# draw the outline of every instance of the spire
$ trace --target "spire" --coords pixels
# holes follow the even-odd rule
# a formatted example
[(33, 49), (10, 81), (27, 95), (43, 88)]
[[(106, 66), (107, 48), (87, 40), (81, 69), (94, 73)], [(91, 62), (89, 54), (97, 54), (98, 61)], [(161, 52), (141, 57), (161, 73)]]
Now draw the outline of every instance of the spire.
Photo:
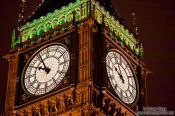
[(20, 10), (21, 10), (19, 14), (18, 22), (21, 23), (23, 20), (24, 22), (24, 13), (25, 9), (26, 5), (25, 7), (26, 0), (21, 0), (20, 6)]
[(106, 10), (108, 11), (117, 18), (119, 18), (118, 14), (117, 16), (117, 11), (113, 6), (112, 0), (96, 0), (99, 1), (100, 4), (105, 7)]
[(14, 48), (15, 47), (16, 35), (15, 29), (13, 29), (12, 35), (12, 39), (11, 48)]
[(137, 20), (135, 12), (132, 12), (132, 24), (133, 26), (132, 30), (135, 35), (135, 36), (137, 40), (137, 46), (140, 59), (143, 59), (144, 57), (144, 49), (143, 45), (140, 41), (138, 35), (139, 37), (139, 32), (137, 24)]
[(138, 31), (138, 27), (136, 23), (137, 21), (136, 15), (135, 12), (132, 12), (132, 21), (133, 27), (133, 31), (137, 39), (138, 39), (138, 35), (139, 35)]
[(117, 3), (113, 1), (115, 0), (97, 0), (95, 1), (99, 1), (100, 5), (101, 5), (108, 11), (109, 11), (110, 14), (114, 16), (117, 20), (119, 20), (122, 25), (126, 27), (124, 28), (129, 28), (127, 29), (131, 30), (125, 21), (123, 17), (119, 15), (119, 12), (118, 12), (116, 7), (114, 7), (114, 3)]

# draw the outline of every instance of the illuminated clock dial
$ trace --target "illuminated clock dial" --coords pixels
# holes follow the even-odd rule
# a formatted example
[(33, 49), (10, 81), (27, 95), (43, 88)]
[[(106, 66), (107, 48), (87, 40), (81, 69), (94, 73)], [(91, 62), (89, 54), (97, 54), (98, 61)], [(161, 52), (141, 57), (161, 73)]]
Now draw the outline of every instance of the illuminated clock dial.
[(107, 55), (106, 60), (106, 64), (107, 72), (109, 79), (110, 82), (112, 86), (116, 93), (119, 97), (124, 103), (129, 104), (133, 103), (135, 100), (137, 95), (136, 80), (131, 67), (128, 62), (124, 59), (124, 57), (117, 52), (113, 51), (110, 51)]
[(70, 59), (69, 53), (67, 49), (67, 48), (60, 44), (52, 44), (52, 45), (45, 47), (35, 53), (30, 59), (25, 67), (23, 74), (22, 82), (23, 86), (28, 93), (35, 95), (41, 95), (47, 93), (57, 87), (63, 79), (69, 67)]

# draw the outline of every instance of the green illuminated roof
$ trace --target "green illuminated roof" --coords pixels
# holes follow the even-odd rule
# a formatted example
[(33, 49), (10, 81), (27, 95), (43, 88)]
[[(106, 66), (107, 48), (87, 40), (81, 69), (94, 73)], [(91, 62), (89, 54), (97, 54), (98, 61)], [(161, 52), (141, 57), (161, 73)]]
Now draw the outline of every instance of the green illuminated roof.
[[(64, 24), (73, 20), (73, 13), (71, 12), (75, 11), (76, 13), (76, 19), (77, 21), (89, 17), (90, 13), (90, 10), (95, 10), (94, 18), (100, 25), (102, 22), (102, 18), (104, 15), (104, 20), (105, 26), (109, 28), (111, 32), (113, 32), (116, 36), (120, 37), (121, 40), (125, 42), (127, 46), (128, 46), (137, 54), (139, 54), (139, 48), (137, 48), (137, 40), (129, 30), (125, 28), (125, 27), (117, 17), (117, 16), (114, 12), (111, 3), (107, 1), (109, 0), (90, 0), (92, 1), (86, 0), (64, 0), (66, 1), (63, 5), (57, 6), (56, 4), (50, 9), (46, 9), (47, 10), (42, 13), (46, 15), (40, 15), (42, 14), (41, 10), (38, 9), (36, 13), (29, 19), (29, 21), (20, 27), (19, 28), (20, 34), (21, 32), (21, 36), (20, 38), (22, 42), (40, 35), (45, 32), (56, 27)], [(59, 0), (45, 0), (45, 2), (41, 5), (40, 9), (45, 9), (46, 5), (44, 8), (43, 4), (44, 5), (49, 1), (55, 2)], [(14, 41), (14, 38), (12, 44), (14, 46), (20, 41)], [(94, 6), (92, 7), (96, 9), (91, 9), (90, 6)], [(141, 48), (142, 50), (143, 52), (143, 48)], [(54, 9), (57, 8), (58, 6), (58, 9)]]
[[(65, 0), (63, 1), (59, 0), (61, 1), (57, 0), (45, 0), (42, 2), (43, 3), (39, 5), (34, 13), (34, 14), (31, 15), (27, 21), (28, 22), (30, 22), (41, 17), (41, 16), (45, 16), (47, 13), (52, 12), (57, 9), (59, 9), (63, 6), (67, 6), (69, 3), (73, 3), (77, 1), (75, 0)], [(119, 17), (113, 7), (111, 0), (96, 0), (99, 1), (100, 5), (104, 6), (106, 10), (110, 12), (113, 15), (119, 18)], [(89, 0), (85, 0), (87, 1)]]

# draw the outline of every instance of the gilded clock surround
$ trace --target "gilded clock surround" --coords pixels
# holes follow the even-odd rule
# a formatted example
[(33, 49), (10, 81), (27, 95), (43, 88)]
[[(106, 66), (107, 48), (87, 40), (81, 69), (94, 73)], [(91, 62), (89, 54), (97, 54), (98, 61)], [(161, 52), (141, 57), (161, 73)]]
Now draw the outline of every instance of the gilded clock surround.
[[(44, 46), (40, 48), (30, 57), (25, 65), (22, 75), (21, 81), (23, 89), (27, 92), (26, 93), (30, 94), (31, 96), (34, 95), (35, 97), (35, 94), (30, 93), (26, 88), (24, 84), (25, 77), (26, 71), (29, 66), (30, 62), (32, 61), (34, 57), (36, 57), (37, 54), (40, 54), (41, 56), (40, 52), (45, 49), (48, 49), (49, 47), (57, 45), (57, 48), (60, 47), (60, 46), (64, 48), (66, 51), (64, 52), (67, 52), (69, 61), (67, 61), (70, 62), (70, 58), (69, 60), (70, 54), (69, 56), (68, 49), (66, 48), (67, 47), (62, 44), (54, 42), (55, 43), (51, 43)], [(63, 83), (61, 81), (65, 79), (64, 78), (63, 76), (60, 82), (58, 83), (57, 84), (53, 89), (55, 89), (61, 84), (59, 83)], [(36, 68), (40, 70), (41, 70), (41, 68), (43, 69), (44, 67), (43, 66), (41, 67), (34, 67)], [(35, 74), (34, 79), (35, 77), (37, 81), (36, 72), (38, 70), (35, 70)], [(68, 64), (68, 66), (66, 70), (67, 71), (68, 67), (69, 69), (69, 62)], [(46, 77), (37, 77), (40, 78), (48, 78)], [(60, 51), (56, 51), (58, 50), (56, 49), (55, 53), (58, 52)], [(45, 62), (45, 58), (44, 60), (43, 58), (43, 62)], [(65, 75), (67, 72), (65, 72), (64, 74)], [(49, 56), (51, 57), (55, 57), (53, 56)], [(48, 92), (43, 93), (45, 94)], [(46, 59), (50, 58), (49, 57), (47, 58)]]
[[(113, 52), (115, 52), (124, 58), (124, 59), (127, 63), (127, 64), (129, 67), (132, 73), (134, 80), (134, 81), (136, 85), (136, 89), (135, 87), (136, 91), (136, 94), (133, 102), (131, 103), (126, 103), (126, 105), (130, 105), (133, 106), (137, 103), (139, 96), (139, 90), (138, 81), (136, 77), (136, 75), (134, 71), (132, 66), (131, 66), (130, 62), (124, 54), (120, 51), (116, 49), (110, 49), (108, 52), (108, 53)], [(110, 84), (110, 85), (109, 85), (111, 89), (112, 87), (115, 92), (115, 88), (111, 85), (111, 81), (110, 82), (109, 78), (112, 78), (110, 77), (109, 76), (108, 74), (108, 80), (109, 80)], [(118, 94), (117, 94), (116, 92), (117, 96), (120, 96)], [(120, 97), (118, 98), (122, 99)], [(125, 103), (124, 100), (123, 102)]]
[[(45, 47), (55, 44), (59, 44), (65, 46), (70, 53), (69, 52), (69, 56), (71, 52), (71, 35), (72, 37), (71, 32), (67, 32), (69, 33), (65, 33), (60, 36), (60, 35), (47, 41), (44, 41), (34, 45), (32, 45), (29, 47), (23, 47), (21, 51), (20, 50), (18, 58), (19, 56), (20, 61), (24, 61), (23, 62), (19, 62), (18, 67), (20, 67), (18, 75), (17, 84), (17, 88), (16, 86), (17, 91), (15, 97), (16, 95), (15, 102), (16, 106), (21, 106), (23, 104), (27, 104), (31, 102), (33, 102), (34, 101), (30, 99), (42, 99), (43, 96), (39, 95), (40, 96), (36, 96), (32, 94), (29, 94), (29, 92), (26, 92), (25, 87), (23, 87), (23, 85), (21, 81), (22, 74), (24, 69), (25, 69), (28, 63), (33, 57), (35, 54), (36, 53)], [(70, 68), (69, 68), (65, 76), (58, 86), (51, 92), (56, 91), (57, 91), (62, 88), (70, 85), (71, 84), (70, 77)], [(51, 93), (50, 92), (45, 95), (48, 96), (46, 95)], [(66, 36), (66, 38), (64, 34), (68, 35)]]

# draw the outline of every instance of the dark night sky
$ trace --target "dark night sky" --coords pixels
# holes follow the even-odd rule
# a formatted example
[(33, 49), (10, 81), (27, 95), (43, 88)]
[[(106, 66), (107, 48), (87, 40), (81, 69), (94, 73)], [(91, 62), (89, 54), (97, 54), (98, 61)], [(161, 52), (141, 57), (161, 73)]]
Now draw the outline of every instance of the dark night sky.
[[(135, 11), (137, 19), (137, 24), (139, 28), (139, 38), (144, 45), (145, 51), (145, 57), (144, 61), (147, 66), (152, 73), (149, 77), (147, 86), (148, 88), (148, 98), (149, 96), (148, 102), (150, 106), (163, 106), (168, 108), (168, 110), (175, 110), (175, 102), (173, 102), (175, 97), (175, 36), (174, 38), (175, 31), (175, 0), (113, 0), (114, 5), (118, 12), (120, 16), (121, 16), (125, 19), (126, 23), (131, 26), (132, 18), (131, 13)], [(19, 9), (20, 0), (13, 0), (9, 1), (1, 0), (0, 3), (0, 56), (7, 54), (10, 47), (11, 37), (11, 33), (14, 27), (16, 27), (18, 23), (18, 19)], [(8, 62), (0, 57), (0, 101), (1, 107), (4, 102), (6, 86), (6, 82), (8, 69)], [(25, 14), (25, 16), (29, 16), (34, 10), (40, 1), (41, 0), (36, 0), (36, 3), (32, 3), (34, 0), (27, 0)], [(0, 108), (0, 112), (2, 112), (3, 108)]]

